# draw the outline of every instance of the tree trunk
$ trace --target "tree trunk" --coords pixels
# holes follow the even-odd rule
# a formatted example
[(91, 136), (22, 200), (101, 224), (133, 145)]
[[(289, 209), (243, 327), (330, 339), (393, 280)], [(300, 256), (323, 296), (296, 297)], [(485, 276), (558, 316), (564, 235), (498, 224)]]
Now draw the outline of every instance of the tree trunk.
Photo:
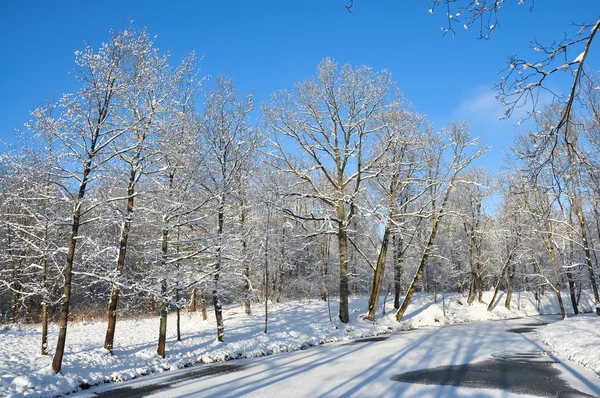
[(212, 290), (213, 304), (215, 313), (217, 328), (217, 341), (222, 342), (224, 338), (224, 328), (222, 312), (222, 305), (218, 293), (218, 284), (221, 270), (223, 238), (224, 218), (224, 203), (225, 199), (223, 194), (220, 199), (218, 213), (218, 244), (216, 260), (214, 270)]
[(481, 273), (479, 273), (478, 276), (478, 301), (479, 303), (483, 303), (483, 297), (482, 299), (483, 289), (483, 277)]
[(432, 229), (426, 245), (417, 271), (402, 303), (396, 314), (396, 320), (399, 322), (402, 318), (415, 292), (434, 245), (439, 226), (444, 214), (445, 209), (455, 180), (456, 174), (454, 174), (451, 179), (444, 195), (440, 208), (438, 216), (433, 215), (434, 219)]
[[(43, 293), (41, 301), (41, 318), (42, 328), (41, 355), (48, 355), (48, 315), (47, 302), (48, 298), (47, 287), (47, 252), (45, 247), (44, 252), (44, 256), (42, 260), (42, 289)], [(47, 234), (47, 228), (46, 231)]]
[[(166, 278), (164, 275), (161, 284), (161, 297), (160, 316), (159, 335), (157, 353), (164, 358), (166, 349), (166, 337), (167, 323), (168, 307), (167, 284)], [(162, 265), (163, 272), (166, 272), (166, 268), (168, 248), (168, 238), (169, 230), (165, 219), (165, 225), (162, 232)]]
[(468, 305), (472, 304), (476, 289), (476, 281), (477, 275), (474, 269), (471, 269), (471, 273), (470, 274), (471, 276), (468, 295), (467, 300)]
[(475, 266), (474, 255), (474, 248), (475, 242), (474, 231), (472, 228), (469, 232), (465, 223), (465, 231), (467, 232), (468, 240), (469, 261), (470, 273), (470, 278), (469, 291), (468, 295), (467, 300), (468, 305), (471, 305), (473, 301), (476, 287), (476, 281), (477, 275)]
[(285, 224), (282, 229), (281, 252), (281, 260), (279, 264), (279, 273), (278, 277), (279, 281), (278, 282), (276, 302), (279, 303), (281, 300), (283, 286), (284, 282), (285, 258), (286, 251), (285, 250), (286, 246), (286, 242), (285, 240), (286, 236), (285, 231)]
[[(73, 265), (78, 237), (80, 223), (81, 209), (82, 202), (86, 192), (87, 183), (91, 172), (92, 160), (88, 158), (84, 165), (81, 181), (72, 214), (72, 227), (71, 234), (69, 239), (64, 272), (64, 282), (63, 293), (59, 318), (59, 333), (54, 357), (52, 363), (52, 368), (55, 373), (60, 373), (62, 366), (62, 362), (66, 340), (70, 302)], [(95, 140), (92, 142), (90, 154), (94, 154), (95, 148)]]
[(177, 341), (181, 341), (181, 319), (180, 298), (180, 289), (176, 289), (176, 325)]
[(594, 297), (596, 309), (595, 310), (597, 316), (600, 316), (600, 297), (593, 267), (590, 249), (587, 237), (587, 233), (583, 214), (579, 217), (580, 221), (581, 231), (586, 259), (586, 262), (588, 270), (588, 274)]
[(167, 321), (168, 311), (167, 288), (167, 282), (163, 279), (161, 282), (161, 301), (160, 312), (159, 335), (157, 353), (163, 358), (165, 357), (166, 347), (166, 341)]
[(22, 288), (20, 281), (19, 272), (21, 261), (13, 255), (12, 263), (13, 269), (12, 279), (14, 284), (12, 309), (11, 322), (15, 324), (19, 322), (20, 307), (22, 296), (20, 292)]
[(429, 257), (434, 244), (435, 240), (438, 230), (439, 224), (442, 217), (442, 212), (435, 220), (426, 246), (423, 253), (419, 266), (411, 284), (403, 301), (399, 309), (396, 314), (396, 320), (399, 322), (402, 318), (417, 288), (419, 281), (421, 278)]
[[(242, 236), (241, 242), (242, 246), (242, 264), (244, 284), (244, 290), (243, 301), (244, 313), (247, 315), (251, 315), (250, 290), (251, 287), (250, 282), (250, 264), (247, 258), (247, 239), (245, 227), (246, 213), (246, 209), (244, 201), (241, 202), (240, 217), (239, 215), (240, 228)], [(240, 190), (240, 196), (244, 195)]]
[(511, 263), (512, 257), (510, 254), (509, 257), (503, 266), (497, 283), (491, 300), (487, 308), (488, 311), (491, 311), (493, 307), (498, 293), (503, 280), (505, 274), (507, 270), (510, 267)]
[(402, 237), (398, 237), (394, 234), (394, 308), (399, 310), (400, 306), (400, 295), (402, 288), (402, 284), (403, 270), (402, 263), (403, 257), (401, 253), (402, 249)]
[(264, 333), (267, 334), (268, 330), (268, 297), (267, 292), (268, 294), (269, 276), (268, 268), (269, 262), (268, 263), (269, 253), (269, 240), (270, 222), (271, 210), (268, 206), (267, 213), (267, 221), (265, 241), (264, 254), (264, 263), (265, 271), (264, 275), (265, 283), (265, 314)]
[(195, 287), (189, 289), (189, 302), (187, 311), (191, 313), (193, 313), (197, 311), (196, 297), (196, 289)]
[(367, 318), (372, 321), (374, 321), (377, 307), (385, 270), (389, 237), (392, 225), (391, 214), (387, 222), (385, 228), (381, 247), (379, 253), (374, 273), (372, 289), (370, 295)]
[(514, 264), (510, 267), (509, 276), (509, 280), (507, 290), (507, 294), (505, 302), (505, 307), (510, 310), (511, 306), (512, 292), (513, 294), (515, 275), (515, 266)]
[(328, 300), (327, 286), (326, 284), (328, 273), (329, 250), (330, 240), (329, 236), (325, 235), (322, 239), (319, 244), (318, 249), (318, 256), (320, 257), (322, 270), (321, 271), (320, 293), (321, 299), (324, 302)]
[[(555, 254), (554, 249), (553, 242), (548, 242), (547, 247), (549, 253), (554, 275), (555, 283), (554, 289), (556, 294), (560, 309), (562, 318), (564, 319), (566, 318), (566, 314), (561, 294), (560, 277), (559, 273)], [(548, 221), (547, 226), (548, 233), (550, 240), (553, 233), (552, 226)]]
[(349, 323), (349, 289), (348, 266), (348, 259), (347, 236), (346, 226), (344, 220), (345, 214), (343, 208), (343, 202), (338, 205), (338, 217), (341, 216), (339, 224), (338, 233), (339, 260), (340, 262), (340, 297), (339, 318), (342, 323)]
[(206, 301), (205, 296), (203, 291), (200, 296), (200, 302), (202, 317), (203, 321), (206, 321), (208, 317), (207, 314), (207, 312)]
[(577, 302), (575, 291), (575, 282), (573, 279), (571, 271), (567, 271), (566, 273), (568, 281), (570, 297), (572, 305), (573, 310), (575, 315), (578, 315), (579, 312)]
[[(134, 189), (137, 171), (132, 164), (129, 177), (127, 195), (128, 195), (127, 204), (126, 215), (121, 227), (121, 234), (119, 242), (119, 247), (115, 272), (115, 277), (118, 281), (122, 275), (124, 266), (128, 240), (134, 208)], [(115, 329), (117, 320), (117, 314), (118, 302), (120, 294), (120, 290), (117, 284), (113, 284), (109, 303), (108, 314), (108, 320), (107, 329), (105, 337), (104, 348), (112, 353), (113, 349)]]

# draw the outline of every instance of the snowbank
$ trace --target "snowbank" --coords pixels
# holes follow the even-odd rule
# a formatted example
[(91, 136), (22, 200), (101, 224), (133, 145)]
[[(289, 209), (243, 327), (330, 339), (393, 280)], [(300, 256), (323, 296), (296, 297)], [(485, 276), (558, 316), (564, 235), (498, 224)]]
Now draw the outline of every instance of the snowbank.
[[(408, 308), (402, 323), (396, 322), (392, 302), (386, 302), (386, 317), (379, 314), (375, 323), (363, 318), (368, 304), (366, 298), (355, 298), (350, 300), (351, 322), (346, 326), (337, 320), (337, 303), (331, 302), (331, 323), (327, 303), (315, 300), (274, 304), (269, 306), (269, 334), (264, 334), (264, 312), (262, 304), (253, 307), (254, 315), (247, 316), (236, 306), (225, 311), (225, 342), (217, 343), (213, 314), (204, 322), (199, 313), (187, 314), (182, 317), (182, 341), (176, 341), (175, 316), (169, 316), (166, 359), (156, 355), (159, 318), (136, 320), (119, 320), (116, 330), (114, 355), (110, 355), (102, 348), (106, 327), (104, 322), (85, 322), (70, 325), (67, 334), (67, 343), (62, 375), (55, 375), (51, 368), (52, 356), (40, 356), (41, 331), (39, 327), (16, 327), (0, 325), (0, 351), (4, 354), (0, 363), (0, 396), (34, 396), (51, 397), (75, 391), (83, 387), (116, 381), (122, 381), (153, 373), (157, 373), (197, 364), (282, 353), (329, 342), (348, 340), (394, 332), (400, 330), (467, 322), (519, 317), (538, 314), (538, 305), (542, 314), (559, 313), (555, 296), (547, 295), (537, 302), (531, 292), (514, 293), (510, 311), (504, 307), (504, 295), (500, 296), (492, 312), (487, 312), (487, 304), (476, 302), (469, 307), (464, 297), (458, 294), (438, 295), (435, 301), (432, 295), (417, 294)], [(49, 348), (55, 347), (57, 334), (56, 325), (49, 330)], [(592, 299), (582, 294), (582, 308), (591, 312)], [(484, 294), (484, 301), (491, 299), (491, 293)]]
[(576, 362), (594, 371), (600, 375), (600, 318), (594, 314), (584, 314), (557, 322), (538, 329), (538, 334), (541, 340), (549, 346), (553, 352), (560, 358)]

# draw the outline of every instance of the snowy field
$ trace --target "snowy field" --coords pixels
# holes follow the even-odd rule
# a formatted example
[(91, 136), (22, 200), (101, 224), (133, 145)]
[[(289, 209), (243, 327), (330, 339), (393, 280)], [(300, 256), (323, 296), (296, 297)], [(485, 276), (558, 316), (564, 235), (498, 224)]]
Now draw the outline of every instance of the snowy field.
[[(498, 303), (492, 312), (486, 311), (487, 305), (475, 303), (471, 306), (465, 305), (465, 298), (456, 294), (446, 295), (445, 300), (439, 294), (436, 303), (431, 295), (416, 295), (402, 323), (395, 322), (392, 305), (388, 299), (385, 317), (379, 312), (376, 323), (362, 319), (367, 306), (367, 298), (355, 298), (350, 301), (351, 323), (345, 326), (337, 321), (337, 303), (331, 302), (331, 323), (327, 304), (317, 300), (272, 304), (269, 309), (269, 334), (264, 334), (264, 308), (258, 304), (253, 307), (253, 315), (246, 317), (238, 306), (225, 310), (225, 343), (216, 342), (214, 315), (210, 313), (207, 321), (203, 321), (199, 313), (182, 315), (182, 342), (176, 342), (174, 315), (169, 317), (167, 348), (167, 356), (163, 359), (156, 354), (159, 318), (136, 320), (120, 320), (117, 325), (114, 354), (110, 355), (102, 348), (106, 326), (104, 322), (85, 322), (70, 325), (67, 335), (67, 345), (63, 365), (63, 374), (55, 376), (50, 367), (52, 356), (39, 355), (41, 334), (39, 327), (31, 326), (16, 327), (0, 324), (0, 350), (5, 354), (0, 364), (0, 396), (55, 396), (75, 391), (84, 386), (131, 379), (197, 364), (268, 355), (297, 350), (324, 343), (389, 333), (394, 331), (459, 323), (510, 318), (540, 314), (555, 314), (559, 312), (555, 297), (548, 294), (537, 304), (532, 293), (513, 294), (510, 311), (503, 307), (504, 297), (499, 297)], [(600, 351), (599, 320), (593, 316), (578, 316), (540, 329), (541, 337), (560, 357), (578, 362), (600, 374)], [(590, 295), (582, 294), (580, 306), (584, 311), (592, 311), (593, 303)], [(49, 347), (53, 348), (56, 343), (57, 328), (52, 326), (49, 333)], [(563, 298), (569, 312), (568, 296)], [(491, 294), (486, 294), (483, 301), (491, 299)]]

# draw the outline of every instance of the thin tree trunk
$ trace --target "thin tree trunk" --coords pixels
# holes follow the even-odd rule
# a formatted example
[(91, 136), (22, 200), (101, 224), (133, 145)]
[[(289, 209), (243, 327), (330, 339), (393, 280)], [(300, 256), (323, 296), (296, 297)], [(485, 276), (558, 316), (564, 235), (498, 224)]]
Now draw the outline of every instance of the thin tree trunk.
[[(570, 178), (572, 186), (573, 196), (571, 204), (575, 213), (578, 218), (583, 244), (591, 287), (594, 295), (596, 316), (600, 316), (600, 297), (593, 268), (593, 266), (590, 249), (590, 243), (587, 237), (587, 230), (585, 218), (585, 212), (582, 201), (580, 177), (579, 172), (574, 167), (570, 167)], [(572, 166), (580, 163), (576, 161), (572, 146), (567, 146), (567, 153)], [(573, 144), (577, 146), (578, 138), (576, 135), (573, 139)]]
[(321, 259), (321, 268), (322, 266), (321, 275), (320, 290), (320, 294), (322, 301), (328, 301), (328, 293), (326, 283), (328, 274), (328, 270), (329, 252), (330, 239), (328, 235), (323, 237), (318, 246), (318, 254)]
[(276, 301), (278, 304), (281, 300), (282, 292), (284, 281), (284, 274), (285, 265), (286, 243), (285, 239), (286, 237), (285, 228), (285, 224), (282, 229), (281, 252), (281, 260), (279, 264), (279, 282), (278, 284)]
[[(420, 279), (421, 279), (423, 272), (428, 260), (435, 241), (442, 215), (443, 209), (439, 216), (434, 219), (434, 223), (427, 244), (425, 248), (418, 268), (405, 297), (399, 309), (396, 314), (396, 320), (400, 322), (417, 288)], [(448, 196), (446, 196), (444, 202), (446, 202)]]
[[(240, 228), (242, 236), (241, 242), (242, 244), (242, 261), (243, 263), (242, 268), (243, 270), (244, 288), (243, 302), (244, 312), (247, 315), (251, 315), (250, 290), (251, 287), (250, 282), (250, 264), (247, 258), (247, 239), (245, 226), (246, 216), (246, 209), (245, 204), (242, 200), (239, 219), (240, 223)], [(244, 195), (240, 190), (240, 196)]]
[(509, 272), (509, 280), (507, 290), (507, 294), (505, 302), (505, 307), (510, 310), (511, 305), (512, 295), (514, 287), (515, 273), (515, 265), (513, 264)]
[(513, 251), (509, 253), (507, 260), (503, 266), (501, 270), (501, 274), (500, 275), (494, 291), (493, 296), (487, 308), (488, 311), (491, 311), (493, 307), (498, 293), (503, 280), (505, 274), (511, 264), (514, 251), (513, 249)]
[(396, 309), (400, 308), (400, 295), (402, 287), (402, 283), (403, 271), (402, 263), (403, 257), (401, 253), (402, 247), (402, 237), (397, 237), (394, 233), (394, 308)]
[(45, 191), (45, 209), (46, 213), (44, 229), (44, 235), (42, 243), (43, 245), (43, 255), (41, 263), (42, 270), (41, 281), (42, 292), (41, 305), (41, 321), (42, 325), (41, 352), (42, 355), (48, 355), (48, 310), (47, 305), (49, 296), (47, 282), (48, 272), (47, 268), (48, 258), (48, 244), (49, 222), (49, 209), (50, 205), (49, 196), (49, 186), (46, 184)]
[(180, 298), (180, 289), (176, 289), (176, 323), (177, 341), (181, 341), (181, 319)]
[(474, 257), (474, 249), (475, 241), (474, 243), (475, 238), (474, 236), (475, 232), (473, 228), (469, 231), (467, 227), (465, 223), (465, 231), (467, 232), (468, 240), (469, 261), (470, 273), (470, 278), (469, 291), (467, 299), (468, 306), (472, 304), (474, 295), (475, 294), (477, 273), (476, 272)]
[(223, 194), (220, 199), (218, 213), (218, 240), (217, 255), (214, 270), (212, 290), (213, 304), (215, 313), (217, 328), (217, 341), (222, 342), (224, 338), (224, 328), (222, 312), (222, 305), (218, 293), (218, 284), (221, 270), (223, 238), (224, 216), (224, 203), (225, 199)]
[(481, 273), (479, 273), (478, 276), (478, 301), (479, 303), (483, 303), (483, 297), (482, 299), (483, 289), (483, 278)]
[[(575, 283), (572, 274), (570, 270), (573, 265), (574, 253), (575, 253), (574, 246), (573, 235), (571, 231), (569, 234), (569, 249), (570, 247), (569, 256), (570, 263), (566, 273), (569, 287), (569, 290), (572, 307), (575, 315), (579, 313), (575, 291)], [(570, 225), (573, 225), (572, 214), (572, 210), (569, 214)]]
[(579, 218), (580, 222), (581, 232), (586, 259), (586, 263), (588, 270), (588, 274), (594, 297), (596, 309), (595, 310), (597, 316), (600, 316), (600, 297), (595, 275), (593, 268), (591, 253), (589, 243), (587, 237), (587, 230), (585, 224), (585, 219), (583, 214), (581, 209)]
[(564, 320), (566, 318), (566, 314), (561, 294), (560, 278), (553, 243), (552, 241), (553, 231), (551, 220), (546, 223), (548, 238), (549, 241), (546, 242), (546, 248), (549, 254), (553, 270), (554, 276), (554, 280), (555, 284), (554, 289), (559, 305), (561, 311), (561, 315)]
[(402, 318), (415, 292), (432, 250), (435, 242), (441, 220), (442, 220), (447, 203), (450, 196), (456, 175), (455, 173), (450, 181), (443, 198), (438, 215), (437, 216), (433, 215), (434, 219), (432, 229), (426, 245), (417, 271), (402, 303), (396, 314), (396, 320), (399, 322)]
[(11, 310), (12, 310), (11, 318), (11, 322), (16, 324), (18, 322), (19, 308), (20, 296), (19, 292), (21, 288), (19, 281), (20, 279), (18, 274), (19, 266), (19, 262), (15, 253), (13, 246), (12, 234), (10, 224), (7, 228), (7, 232), (8, 254), (11, 261), (12, 267), (12, 283), (13, 287), (12, 300)]
[[(48, 355), (48, 320), (47, 297), (47, 254), (45, 248), (44, 252), (44, 256), (42, 260), (42, 288), (41, 311), (41, 317), (42, 329), (41, 354), (44, 355)], [(46, 231), (47, 234), (47, 228)]]
[(573, 310), (575, 315), (578, 315), (579, 312), (577, 302), (575, 291), (575, 282), (573, 279), (571, 271), (567, 271), (566, 273), (568, 281), (570, 297), (572, 305)]
[[(88, 158), (84, 165), (81, 181), (72, 214), (72, 227), (71, 234), (69, 239), (64, 272), (64, 282), (63, 293), (59, 318), (59, 331), (55, 353), (52, 363), (52, 368), (55, 373), (59, 373), (61, 371), (67, 331), (71, 292), (72, 276), (73, 266), (80, 225), (81, 209), (82, 202), (85, 195), (88, 181), (91, 171), (92, 159)], [(91, 145), (90, 155), (95, 153), (95, 138)]]
[[(180, 298), (180, 294), (181, 290), (179, 287), (179, 280), (177, 280), (176, 283), (175, 296), (176, 294), (176, 325), (177, 341), (181, 341), (181, 317)], [(177, 226), (177, 239), (176, 254), (178, 260), (180, 257), (180, 226)], [(179, 278), (179, 260), (175, 264), (177, 278)]]
[(264, 275), (265, 283), (265, 314), (264, 333), (267, 334), (268, 330), (268, 297), (267, 292), (268, 294), (269, 276), (268, 270), (269, 242), (269, 238), (270, 222), (271, 210), (268, 206), (267, 213), (267, 221), (265, 241), (264, 254), (264, 261), (265, 271)]
[[(129, 177), (127, 194), (128, 196), (126, 213), (125, 218), (121, 226), (121, 234), (119, 242), (119, 247), (115, 272), (115, 277), (118, 281), (121, 277), (123, 272), (130, 229), (134, 208), (134, 189), (137, 171), (132, 164)], [(107, 329), (105, 337), (104, 348), (112, 354), (114, 343), (114, 337), (117, 319), (118, 302), (120, 294), (120, 290), (117, 284), (113, 284), (109, 303)]]
[(377, 307), (385, 270), (389, 237), (392, 225), (391, 214), (386, 224), (382, 241), (374, 273), (373, 282), (369, 301), (367, 318), (372, 321), (374, 321)]
[(207, 312), (206, 301), (205, 296), (203, 291), (200, 296), (200, 302), (202, 317), (203, 321), (205, 321), (208, 319)]
[[(164, 358), (166, 349), (166, 336), (167, 324), (168, 308), (167, 285), (166, 277), (164, 275), (161, 284), (161, 295), (160, 316), (159, 335), (157, 353)], [(168, 238), (169, 230), (165, 220), (165, 225), (162, 232), (162, 265), (163, 272), (166, 272), (166, 267), (168, 248)]]
[(187, 311), (191, 313), (196, 312), (197, 310), (196, 292), (196, 288), (194, 287), (189, 289), (189, 302)]

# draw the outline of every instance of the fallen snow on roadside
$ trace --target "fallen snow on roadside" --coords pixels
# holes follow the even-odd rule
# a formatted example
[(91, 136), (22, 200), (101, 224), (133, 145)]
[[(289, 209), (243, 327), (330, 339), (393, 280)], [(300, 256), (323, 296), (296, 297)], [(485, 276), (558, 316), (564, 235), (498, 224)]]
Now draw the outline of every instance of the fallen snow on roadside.
[(594, 314), (583, 314), (554, 323), (538, 329), (538, 334), (541, 340), (545, 342), (558, 357), (576, 362), (594, 371), (600, 376), (600, 318)]
[[(511, 311), (504, 307), (504, 296), (500, 295), (492, 312), (487, 311), (487, 304), (474, 302), (470, 307), (464, 297), (458, 294), (436, 295), (417, 294), (408, 309), (402, 322), (398, 323), (394, 317), (393, 303), (388, 300), (386, 304), (386, 316), (381, 315), (382, 299), (375, 323), (363, 318), (368, 303), (366, 298), (354, 298), (350, 300), (351, 322), (345, 326), (337, 320), (338, 302), (331, 302), (331, 315), (326, 303), (316, 300), (298, 301), (269, 305), (268, 334), (264, 334), (264, 312), (262, 304), (253, 307), (253, 314), (247, 317), (240, 308), (234, 307), (225, 310), (225, 342), (217, 343), (214, 314), (209, 313), (208, 321), (203, 321), (200, 313), (186, 314), (182, 317), (182, 341), (176, 341), (175, 316), (169, 315), (166, 358), (162, 358), (156, 354), (159, 321), (157, 317), (133, 320), (119, 320), (116, 329), (114, 356), (102, 349), (106, 328), (105, 322), (83, 322), (69, 325), (62, 373), (56, 376), (51, 369), (52, 349), (56, 345), (57, 329), (55, 325), (51, 326), (49, 333), (50, 356), (40, 356), (41, 331), (39, 325), (14, 327), (9, 325), (0, 325), (0, 350), (3, 354), (0, 364), (0, 397), (31, 396), (53, 397), (76, 391), (83, 386), (122, 381), (192, 365), (274, 354), (297, 350), (329, 342), (348, 340), (394, 332), (393, 331), (476, 321), (482, 321), (559, 312), (555, 296), (547, 295), (537, 302), (529, 291), (512, 296)], [(592, 299), (583, 294), (581, 299), (583, 310), (591, 311)], [(484, 294), (484, 301), (491, 299), (491, 294)], [(574, 340), (579, 344), (584, 339), (563, 339)]]

